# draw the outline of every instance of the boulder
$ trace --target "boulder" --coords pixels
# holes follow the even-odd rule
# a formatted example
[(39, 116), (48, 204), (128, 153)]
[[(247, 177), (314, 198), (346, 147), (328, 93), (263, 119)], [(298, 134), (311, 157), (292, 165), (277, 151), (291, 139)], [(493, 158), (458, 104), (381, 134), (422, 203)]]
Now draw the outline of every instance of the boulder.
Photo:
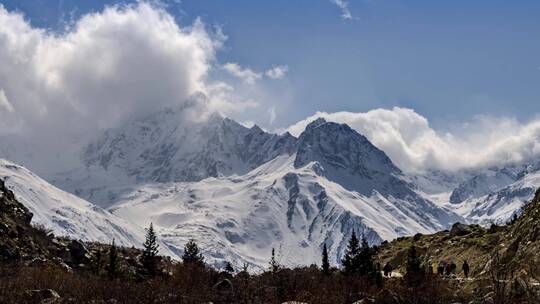
[(91, 255), (90, 253), (84, 244), (80, 241), (76, 240), (72, 240), (69, 245), (68, 247), (71, 255), (73, 259), (73, 263), (74, 265), (81, 264), (87, 264), (89, 263), (91, 259)]
[(460, 223), (456, 223), (451, 227), (450, 234), (452, 236), (462, 236), (467, 235), (471, 233), (469, 226)]

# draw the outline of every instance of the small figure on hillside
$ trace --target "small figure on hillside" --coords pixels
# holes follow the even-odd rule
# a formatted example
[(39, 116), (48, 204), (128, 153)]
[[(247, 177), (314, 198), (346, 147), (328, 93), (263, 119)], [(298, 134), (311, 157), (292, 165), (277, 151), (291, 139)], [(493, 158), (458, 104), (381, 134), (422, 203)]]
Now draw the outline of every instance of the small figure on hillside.
[(445, 275), (447, 276), (451, 276), (449, 275), (453, 272), (452, 271), (451, 263), (446, 263), (445, 266)]
[(393, 268), (391, 264), (387, 262), (383, 268), (384, 276), (386, 277), (390, 277), (391, 275), (392, 270), (393, 272)]
[(439, 262), (437, 269), (437, 274), (441, 276), (444, 275), (445, 267), (444, 263), (442, 262), (443, 261)]
[(463, 263), (462, 268), (465, 278), (468, 278), (469, 270), (470, 270), (469, 265), (466, 259)]

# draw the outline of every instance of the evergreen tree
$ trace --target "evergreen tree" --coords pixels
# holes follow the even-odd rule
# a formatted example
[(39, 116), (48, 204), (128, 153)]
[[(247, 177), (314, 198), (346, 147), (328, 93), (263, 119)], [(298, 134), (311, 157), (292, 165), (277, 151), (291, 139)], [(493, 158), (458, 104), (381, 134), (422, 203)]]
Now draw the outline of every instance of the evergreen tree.
[(272, 273), (276, 273), (280, 268), (280, 267), (275, 257), (275, 250), (273, 247), (271, 253), (270, 266), (270, 270)]
[(93, 260), (93, 272), (96, 276), (100, 276), (101, 275), (101, 271), (104, 267), (103, 263), (104, 263), (103, 259), (103, 255), (102, 251), (98, 249)]
[(232, 274), (233, 272), (234, 274), (234, 269), (230, 262), (226, 262), (225, 271)]
[(327, 275), (329, 274), (330, 265), (329, 263), (328, 256), (328, 252), (326, 242), (323, 246), (322, 257), (322, 269), (324, 274)]
[(422, 270), (421, 265), (421, 261), (417, 254), (416, 248), (413, 244), (408, 250), (407, 259), (406, 269), (407, 273), (420, 273)]
[(158, 262), (157, 257), (159, 244), (158, 246), (157, 241), (157, 237), (152, 224), (152, 222), (147, 230), (146, 239), (143, 245), (144, 249), (142, 257), (142, 263), (144, 271), (146, 275), (152, 276), (157, 274), (157, 268)]
[(369, 275), (373, 275), (375, 272), (374, 257), (374, 253), (372, 249), (369, 245), (366, 238), (363, 235), (361, 245), (357, 259), (357, 269), (359, 274), (365, 276)]
[(114, 279), (117, 275), (118, 269), (118, 253), (117, 248), (115, 244), (115, 240), (113, 239), (112, 243), (109, 249), (109, 259), (107, 267), (107, 274), (110, 279)]
[(342, 260), (342, 264), (346, 273), (352, 274), (358, 272), (358, 258), (360, 250), (359, 243), (358, 239), (353, 229), (353, 231), (347, 247), (344, 258)]
[(425, 274), (422, 268), (421, 261), (417, 254), (416, 246), (412, 245), (409, 249), (407, 255), (406, 268), (406, 272), (404, 277), (404, 281), (406, 285), (413, 287), (417, 287), (421, 285), (425, 278)]
[(198, 264), (203, 265), (204, 263), (204, 258), (198, 246), (195, 241), (192, 239), (185, 244), (182, 259), (185, 264)]

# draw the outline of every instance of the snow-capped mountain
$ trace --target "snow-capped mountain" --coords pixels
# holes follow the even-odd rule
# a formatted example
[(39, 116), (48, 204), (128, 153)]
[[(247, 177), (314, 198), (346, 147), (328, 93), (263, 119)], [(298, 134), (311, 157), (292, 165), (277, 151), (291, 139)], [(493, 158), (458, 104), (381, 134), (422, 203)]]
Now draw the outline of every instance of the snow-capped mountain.
[[(117, 245), (141, 247), (144, 241), (145, 231), (137, 225), (127, 220), (122, 219), (108, 211), (53, 186), (22, 166), (0, 159), (0, 177), (9, 189), (13, 191), (17, 199), (33, 213), (32, 224), (42, 224), (58, 236), (64, 236), (85, 241), (98, 241), (104, 243), (111, 243), (114, 238)], [(162, 242), (161, 252), (168, 255), (175, 256)]]
[[(261, 270), (267, 263), (271, 248), (276, 248), (285, 261), (293, 265), (303, 265), (319, 262), (322, 245), (328, 243), (333, 264), (337, 264), (353, 229), (364, 235), (373, 243), (419, 232), (427, 233), (439, 230), (449, 224), (437, 218), (428, 223), (421, 218), (422, 207), (410, 202), (384, 196), (376, 191), (369, 197), (350, 191), (320, 175), (322, 169), (318, 163), (313, 162), (303, 167), (295, 168), (294, 157), (281, 156), (243, 176), (211, 178), (195, 183), (154, 184), (143, 187), (125, 197), (110, 209), (114, 214), (140, 222), (153, 222), (163, 240), (171, 246), (180, 250), (188, 239), (193, 238), (205, 249), (205, 256), (213, 263), (219, 264), (226, 259), (239, 266), (245, 261)], [(447, 212), (445, 220), (453, 222)], [(426, 217), (435, 216), (426, 211)]]
[[(187, 239), (194, 238), (201, 245), (209, 263), (220, 266), (226, 260), (238, 266), (247, 262), (257, 269), (265, 268), (272, 247), (277, 249), (289, 266), (318, 263), (322, 246), (325, 242), (329, 247), (332, 263), (337, 264), (353, 229), (366, 236), (372, 244), (402, 236), (443, 230), (457, 221), (483, 223), (508, 219), (531, 194), (539, 178), (534, 178), (539, 170), (534, 166), (509, 166), (505, 168), (473, 170), (457, 173), (436, 171), (415, 175), (408, 175), (395, 166), (389, 157), (363, 136), (346, 125), (318, 119), (309, 124), (298, 138), (287, 133), (280, 135), (269, 133), (256, 126), (249, 128), (218, 114), (201, 117), (192, 114), (189, 103), (182, 107), (160, 111), (133, 121), (120, 128), (107, 131), (97, 140), (87, 146), (82, 154), (80, 167), (56, 176), (53, 184), (88, 200), (69, 195), (41, 181), (37, 182), (28, 178), (18, 183), (22, 202), (34, 206), (37, 217), (57, 231), (79, 238), (83, 236), (100, 241), (114, 237), (105, 232), (121, 228), (135, 236), (125, 242), (140, 245), (145, 227), (153, 221), (165, 250), (170, 250), (170, 255), (178, 258)], [(90, 220), (90, 230), (76, 224)], [(6, 171), (5, 176), (18, 176), (15, 171)], [(38, 193), (27, 189), (45, 189)], [(92, 205), (89, 201), (108, 210)]]
[(238, 265), (246, 262), (260, 269), (266, 264), (272, 247), (278, 249), (292, 264), (318, 263), (322, 244), (327, 243), (334, 263), (337, 264), (353, 229), (367, 237), (371, 243), (411, 234), (435, 232), (463, 219), (447, 209), (436, 205), (419, 194), (416, 186), (384, 153), (347, 125), (320, 120), (313, 121), (297, 139), (289, 134), (279, 135), (268, 133), (256, 126), (248, 128), (218, 114), (211, 115), (206, 119), (194, 119), (188, 115), (184, 107), (161, 111), (131, 122), (124, 127), (106, 132), (101, 139), (87, 146), (82, 158), (85, 165), (56, 180), (57, 184), (102, 206), (108, 206), (110, 211), (143, 227), (153, 221), (163, 241), (179, 255), (188, 238), (195, 238), (204, 249), (209, 262), (218, 264), (226, 260)]
[(512, 164), (505, 167), (488, 169), (481, 173), (472, 177), (458, 186), (453, 192), (451, 197), (455, 197), (466, 198), (461, 201), (450, 201), (452, 206), (448, 206), (462, 216), (468, 219), (469, 222), (487, 225), (491, 223), (501, 224), (505, 223), (515, 214), (519, 214), (523, 205), (532, 199), (536, 190), (540, 185), (540, 165), (538, 163), (529, 165), (521, 164)]
[(205, 250), (205, 255), (211, 263), (219, 264), (227, 260), (237, 265), (246, 262), (261, 270), (267, 263), (271, 248), (276, 248), (288, 265), (304, 265), (318, 262), (323, 243), (328, 245), (333, 263), (337, 265), (352, 231), (365, 235), (371, 243), (378, 243), (383, 240), (416, 233), (428, 233), (443, 229), (461, 219), (450, 211), (440, 208), (419, 196), (385, 154), (348, 126), (324, 121), (319, 119), (308, 126), (298, 140), (296, 153), (281, 155), (246, 174), (227, 177), (210, 178), (197, 182), (156, 183), (144, 186), (122, 197), (110, 210), (116, 215), (143, 223), (153, 222), (163, 240), (179, 252), (188, 239), (195, 238)]
[(452, 192), (449, 198), (449, 203), (456, 204), (469, 199), (479, 198), (488, 194), (493, 193), (514, 182), (518, 179), (520, 172), (524, 171), (524, 166), (513, 165), (500, 168), (489, 168), (481, 171), (459, 184)]
[(256, 125), (251, 128), (247, 128), (234, 121), (216, 113), (205, 119), (193, 119), (184, 106), (174, 109), (169, 109), (152, 114), (142, 119), (136, 120), (121, 128), (107, 131), (100, 139), (86, 147), (82, 157), (84, 166), (67, 174), (60, 175), (54, 182), (62, 188), (103, 206), (115, 201), (119, 193), (133, 189), (133, 185), (149, 182), (198, 181), (208, 177), (229, 176), (233, 174), (243, 174), (278, 156), (291, 154), (297, 139), (287, 133), (282, 136), (265, 132)]

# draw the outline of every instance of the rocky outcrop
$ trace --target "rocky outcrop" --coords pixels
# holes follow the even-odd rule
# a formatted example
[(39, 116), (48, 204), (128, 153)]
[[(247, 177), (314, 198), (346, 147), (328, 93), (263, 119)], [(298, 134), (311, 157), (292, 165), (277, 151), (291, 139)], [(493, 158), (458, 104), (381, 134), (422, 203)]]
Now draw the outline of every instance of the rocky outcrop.
[(2, 180), (0, 180), (0, 260), (5, 261), (12, 262), (24, 260), (31, 260), (43, 255), (47, 255), (48, 251), (47, 247), (49, 242), (48, 237), (43, 233), (30, 225), (31, 220), (33, 215), (29, 210), (16, 200), (12, 191), (7, 188)]
[(466, 225), (459, 223), (455, 223), (451, 228), (450, 232), (450, 236), (463, 236), (471, 233), (471, 229)]
[[(111, 245), (96, 243), (87, 243), (77, 240), (55, 237), (44, 227), (39, 225), (35, 226), (31, 225), (32, 213), (16, 199), (12, 191), (7, 188), (0, 178), (0, 263), (19, 264), (31, 267), (40, 267), (54, 265), (69, 271), (93, 269), (103, 263), (104, 257)], [(135, 273), (138, 266), (138, 258), (140, 250), (133, 248), (119, 248), (119, 264), (128, 272)]]

